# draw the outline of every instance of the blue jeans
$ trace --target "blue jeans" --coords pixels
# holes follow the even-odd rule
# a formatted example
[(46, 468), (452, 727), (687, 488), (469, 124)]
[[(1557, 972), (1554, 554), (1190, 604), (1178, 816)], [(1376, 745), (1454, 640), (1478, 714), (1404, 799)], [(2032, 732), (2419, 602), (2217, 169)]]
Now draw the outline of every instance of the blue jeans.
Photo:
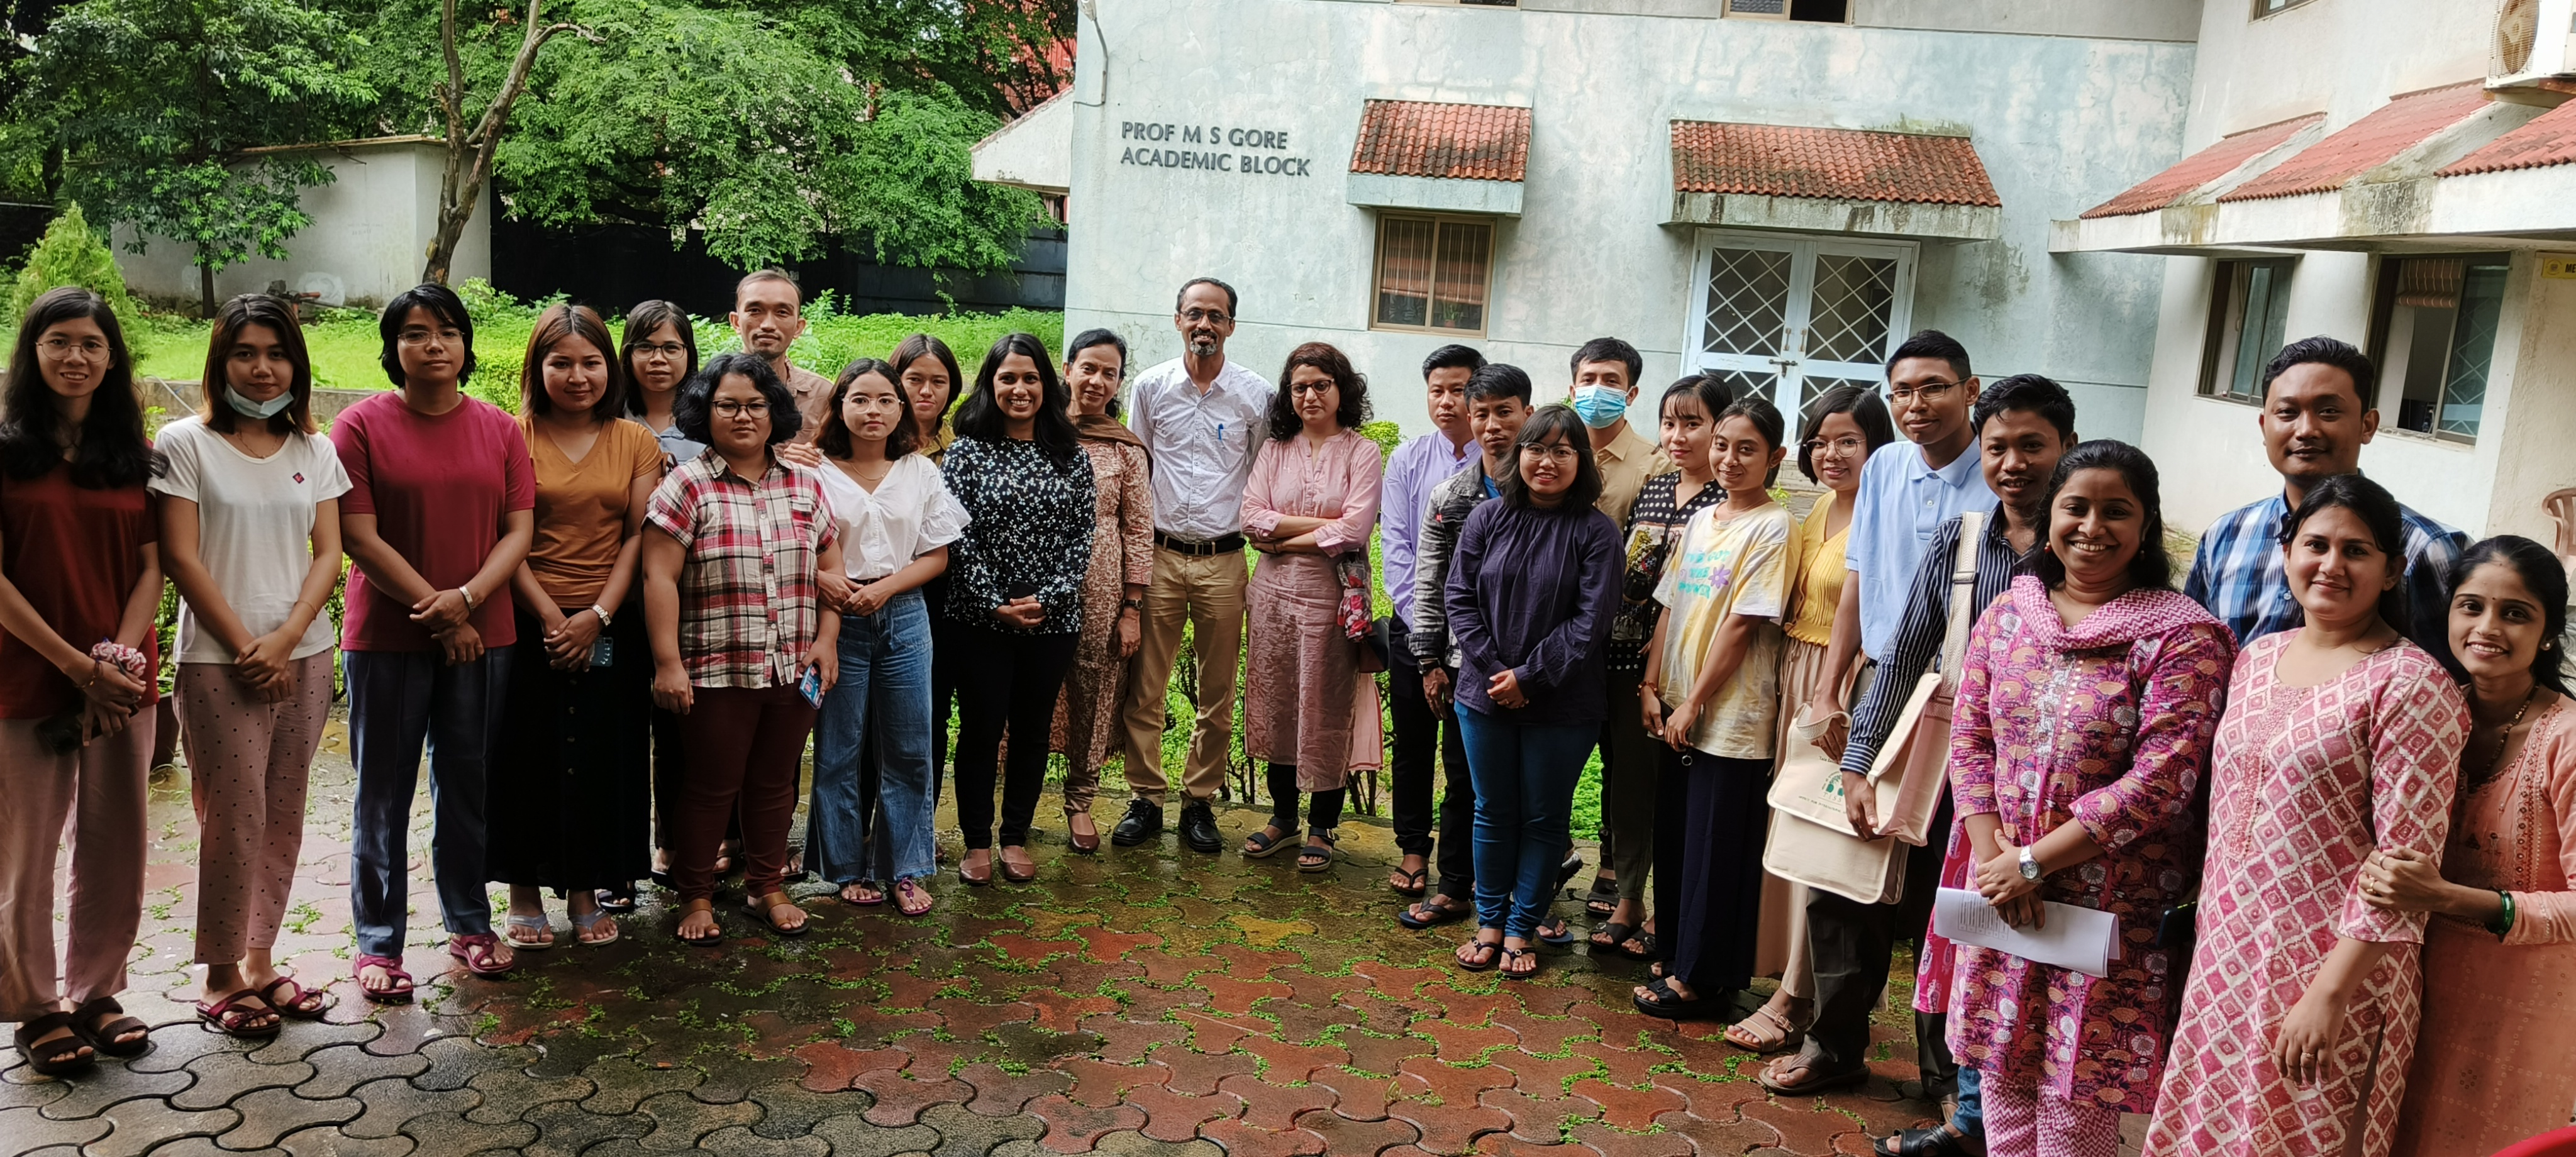
[(1529, 938), (1549, 907), (1556, 875), (1569, 844), (1570, 799), (1589, 751), (1599, 735), (1600, 723), (1528, 727), (1460, 705), (1455, 710), (1476, 795), (1473, 830), (1475, 897), (1480, 928), (1500, 928), (1507, 937)]
[(1984, 1138), (1982, 1110), (1981, 1071), (1972, 1065), (1960, 1064), (1958, 1071), (1956, 1093), (1956, 1108), (1950, 1122), (1951, 1127), (1967, 1138)]
[(493, 648), (472, 663), (449, 665), (437, 651), (347, 651), (344, 657), (353, 762), (357, 771), (350, 890), (357, 949), (361, 954), (401, 958), (406, 932), (409, 815), (426, 741), (433, 812), (431, 868), (445, 929), (454, 936), (491, 932), (486, 857), (487, 760), (500, 731), (513, 650)]
[[(932, 759), (932, 649), (930, 620), (920, 592), (895, 595), (872, 616), (844, 615), (838, 642), (838, 674), (818, 713), (806, 854), (809, 867), (836, 884), (921, 878), (934, 874), (933, 817), (937, 776)], [(873, 750), (875, 767), (861, 767), (862, 749)]]

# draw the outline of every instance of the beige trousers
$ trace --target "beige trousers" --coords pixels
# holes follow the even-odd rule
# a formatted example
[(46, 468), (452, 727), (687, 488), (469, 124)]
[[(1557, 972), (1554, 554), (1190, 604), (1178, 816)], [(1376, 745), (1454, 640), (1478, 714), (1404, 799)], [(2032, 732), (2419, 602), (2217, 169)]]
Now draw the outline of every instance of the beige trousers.
[[(77, 1004), (125, 990), (127, 961), (135, 945), (144, 889), (148, 758), (153, 746), (156, 710), (146, 705), (123, 732), (59, 755), (45, 748), (35, 735), (41, 719), (0, 719), (0, 1022), (20, 1022), (53, 1011), (61, 998)], [(70, 842), (66, 956), (58, 970), (55, 953), (54, 870), (60, 847)]]
[(1197, 713), (1182, 782), (1184, 793), (1194, 800), (1209, 800), (1219, 791), (1228, 762), (1245, 618), (1248, 565), (1241, 551), (1199, 558), (1157, 546), (1142, 618), (1142, 642), (1129, 670), (1122, 719), (1121, 747), (1128, 783), (1135, 797), (1162, 807), (1170, 786), (1162, 761), (1162, 737), (1167, 721), (1167, 692), (1185, 624), (1190, 630), (1199, 661), (1196, 693)]

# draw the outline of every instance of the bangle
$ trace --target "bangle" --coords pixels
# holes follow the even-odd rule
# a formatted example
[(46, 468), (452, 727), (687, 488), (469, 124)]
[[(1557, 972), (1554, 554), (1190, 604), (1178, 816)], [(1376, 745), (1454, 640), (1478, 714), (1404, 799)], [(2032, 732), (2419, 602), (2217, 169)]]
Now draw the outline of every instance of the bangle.
[(2486, 925), (2486, 929), (2500, 938), (2509, 935), (2516, 921), (2516, 905), (2511, 892), (2499, 889), (2497, 893), (2502, 905), (2499, 917), (2493, 922)]
[(456, 589), (470, 612), (478, 609), (478, 601), (468, 585), (461, 585)]

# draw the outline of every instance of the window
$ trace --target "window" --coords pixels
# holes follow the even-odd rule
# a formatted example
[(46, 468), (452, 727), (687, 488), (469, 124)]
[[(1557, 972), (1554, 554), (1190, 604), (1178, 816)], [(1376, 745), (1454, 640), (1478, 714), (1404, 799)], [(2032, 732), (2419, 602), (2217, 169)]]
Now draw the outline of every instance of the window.
[(1801, 22), (1848, 23), (1849, 0), (1726, 0), (1725, 13), (1729, 17), (1796, 21)]
[(1786, 415), (1795, 415), (1822, 392), (1845, 383), (1884, 388), (1883, 361), (1909, 331), (1915, 250), (1911, 245), (1777, 234), (1755, 234), (1703, 231), (1694, 267), (1690, 327), (1683, 359), (1686, 372), (1718, 375), (1733, 391), (1764, 395)]
[(2379, 407), (2383, 414), (2394, 413), (2396, 428), (2458, 440), (2474, 440), (2481, 428), (2484, 397), (2490, 380), (2509, 267), (2508, 254), (2391, 258), (2382, 262), (2372, 321), (2373, 352), (2381, 372)]
[(2253, 0), (2253, 14), (2256, 19), (2308, 3), (2310, 0)]
[(1480, 335), (1486, 326), (1493, 225), (1483, 220), (1387, 215), (1381, 218), (1372, 325), (1378, 328), (1426, 330)]
[(2206, 334), (2200, 389), (2203, 394), (2259, 402), (2262, 391), (2262, 374), (2270, 358), (2286, 343), (2285, 322), (2294, 258), (2219, 261)]

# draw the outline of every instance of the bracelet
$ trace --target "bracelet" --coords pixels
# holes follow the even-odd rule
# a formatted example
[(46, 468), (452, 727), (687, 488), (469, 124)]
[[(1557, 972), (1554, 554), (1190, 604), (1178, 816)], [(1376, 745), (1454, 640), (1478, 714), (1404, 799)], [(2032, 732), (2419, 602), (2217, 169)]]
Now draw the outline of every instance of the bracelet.
[(470, 612), (478, 609), (478, 601), (468, 586), (462, 584), (456, 589)]
[(91, 659), (91, 666), (88, 679), (79, 686), (79, 690), (85, 692), (94, 686), (101, 673), (102, 661), (94, 656)]
[(2497, 893), (2501, 900), (2502, 907), (2500, 915), (2496, 921), (2486, 925), (2486, 929), (2500, 938), (2509, 935), (2516, 921), (2516, 906), (2512, 894), (2508, 891), (2498, 889)]

